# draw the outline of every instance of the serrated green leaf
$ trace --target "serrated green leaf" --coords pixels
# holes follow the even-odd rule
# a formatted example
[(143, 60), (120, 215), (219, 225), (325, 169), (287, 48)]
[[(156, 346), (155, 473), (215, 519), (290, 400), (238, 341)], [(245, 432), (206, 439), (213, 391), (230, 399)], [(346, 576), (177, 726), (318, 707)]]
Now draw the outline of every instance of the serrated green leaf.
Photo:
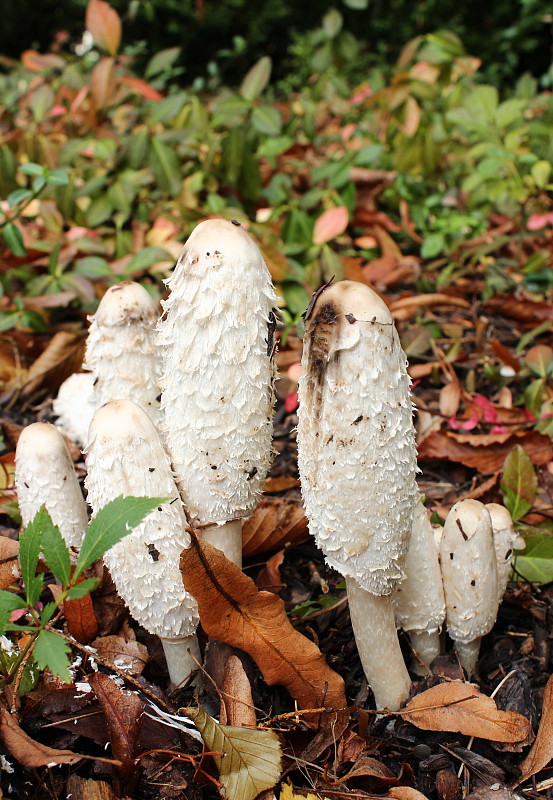
[(110, 502), (97, 513), (88, 525), (80, 550), (74, 575), (74, 581), (81, 575), (83, 571), (142, 522), (149, 513), (170, 498), (151, 497), (125, 497), (121, 495)]
[(0, 590), (0, 611), (4, 611), (10, 613), (15, 610), (27, 607), (27, 603), (20, 597), (16, 594), (4, 590)]
[(262, 56), (248, 72), (244, 78), (240, 87), (239, 91), (242, 97), (251, 102), (260, 95), (266, 87), (270, 79), (272, 68), (272, 62), (269, 56)]
[(54, 602), (49, 602), (51, 603), (46, 604), (41, 613), (40, 618), (42, 627), (45, 627), (50, 621), (58, 609), (58, 605)]
[(66, 641), (58, 634), (52, 631), (42, 630), (39, 634), (36, 640), (33, 653), (38, 667), (42, 670), (47, 669), (55, 675), (59, 677), (66, 683), (71, 683), (71, 676), (69, 670), (70, 663), (69, 658), (70, 648)]
[(26, 590), (27, 602), (30, 607), (34, 606), (38, 601), (44, 586), (44, 575), (36, 575), (26, 586)]
[(26, 589), (35, 576), (41, 545), (42, 530), (44, 526), (51, 522), (51, 517), (43, 505), (36, 514), (32, 521), (28, 524), (20, 535), (19, 552), (19, 558), (22, 578)]
[(260, 793), (273, 787), (279, 779), (281, 772), (282, 749), (278, 737), (273, 731), (220, 725), (201, 708), (183, 708), (183, 713), (193, 720), (208, 750), (223, 753), (212, 757), (219, 772), (219, 778), (223, 786), (222, 795), (229, 800), (254, 800)]
[(25, 257), (27, 254), (23, 241), (21, 231), (12, 223), (10, 222), (5, 224), (2, 230), (3, 237), (6, 245), (16, 257)]
[(60, 582), (64, 586), (68, 585), (70, 579), (71, 569), (70, 555), (65, 542), (58, 527), (53, 522), (50, 516), (46, 513), (42, 525), (42, 532), (41, 547), (44, 559), (53, 574)]
[(522, 555), (517, 555), (514, 565), (517, 572), (527, 580), (532, 582), (543, 583), (548, 583), (553, 581), (553, 536), (545, 532), (540, 532), (525, 536), (526, 548)]
[(505, 496), (505, 504), (515, 522), (531, 509), (537, 494), (537, 477), (532, 462), (522, 446), (516, 445), (511, 451), (505, 460), (503, 472), (501, 479), (501, 488)]
[(99, 584), (99, 579), (92, 578), (83, 581), (70, 589), (67, 594), (65, 599), (72, 600), (80, 599), (90, 592), (97, 588)]

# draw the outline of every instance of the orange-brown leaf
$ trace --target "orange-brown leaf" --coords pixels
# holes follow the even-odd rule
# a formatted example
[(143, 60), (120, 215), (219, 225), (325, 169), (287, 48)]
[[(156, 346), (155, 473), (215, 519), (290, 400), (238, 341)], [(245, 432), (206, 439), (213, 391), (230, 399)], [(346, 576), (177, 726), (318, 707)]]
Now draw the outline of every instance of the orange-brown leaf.
[(313, 231), (313, 244), (320, 245), (330, 241), (343, 233), (347, 229), (349, 215), (346, 207), (334, 207), (327, 210), (316, 220)]
[(243, 542), (243, 554), (247, 557), (281, 547), (287, 543), (295, 542), (307, 538), (308, 534), (308, 524), (300, 502), (279, 498), (261, 500), (252, 516), (244, 523), (242, 532)]
[(0, 738), (5, 746), (14, 758), (22, 765), (33, 769), (51, 764), (73, 764), (81, 760), (81, 756), (68, 750), (59, 750), (49, 747), (30, 738), (20, 727), (15, 717), (10, 714), (6, 709), (2, 708), (0, 712)]
[(85, 20), (87, 30), (91, 33), (95, 43), (100, 49), (104, 50), (113, 56), (117, 53), (121, 39), (121, 20), (116, 10), (109, 5), (105, 0), (90, 0), (87, 7)]
[(0, 539), (0, 589), (4, 590), (18, 579), (21, 575), (18, 557), (19, 549), (19, 543), (3, 535)]
[(545, 689), (543, 698), (542, 715), (536, 739), (528, 754), (520, 766), (521, 770), (521, 774), (515, 784), (515, 788), (520, 784), (543, 769), (553, 758), (553, 675), (549, 679)]
[(87, 644), (95, 638), (98, 632), (98, 625), (93, 606), (92, 600), (90, 594), (84, 595), (84, 597), (72, 600), (65, 600), (63, 604), (64, 615), (71, 635), (81, 644)]
[[(420, 443), (418, 456), (420, 461), (437, 460), (446, 460), (459, 463), (472, 468), (478, 469), (481, 474), (486, 475), (493, 474), (501, 471), (506, 457), (516, 444), (522, 445), (534, 464), (539, 465), (547, 463), (553, 459), (553, 445), (549, 437), (534, 431), (508, 436), (506, 440), (490, 444), (489, 436), (485, 434), (479, 437), (473, 433), (470, 443), (460, 440), (460, 436), (466, 441), (466, 434), (460, 435), (445, 431), (437, 431), (430, 434)], [(504, 435), (494, 435), (494, 438), (505, 439)]]
[(498, 742), (517, 742), (525, 739), (531, 728), (529, 720), (516, 712), (498, 710), (493, 699), (481, 694), (473, 685), (459, 681), (453, 681), (437, 685), (415, 696), (400, 713), (403, 718), (422, 730), (445, 731), (454, 732)]
[(65, 379), (80, 369), (84, 357), (85, 343), (84, 339), (79, 335), (65, 331), (60, 331), (53, 336), (46, 348), (30, 367), (25, 385), (21, 393), (22, 397), (28, 397), (43, 388), (48, 388), (50, 392), (55, 394)]
[(426, 796), (419, 791), (411, 787), (405, 786), (391, 788), (388, 792), (388, 798), (393, 798), (393, 800), (427, 800)]
[(293, 628), (286, 614), (283, 601), (272, 593), (257, 590), (253, 581), (225, 557), (221, 551), (193, 535), (191, 545), (182, 553), (180, 565), (185, 588), (197, 599), (202, 626), (208, 635), (247, 652), (257, 663), (268, 685), (284, 685), (301, 709), (317, 708), (323, 706), (342, 710), (346, 705), (344, 682), (340, 676), (330, 668), (317, 646)]
[(115, 82), (114, 74), (114, 60), (103, 56), (95, 66), (92, 72), (90, 80), (90, 84), (92, 96), (98, 108), (103, 108), (108, 105), (109, 101), (113, 91)]
[(99, 672), (90, 675), (88, 681), (96, 696), (105, 716), (108, 728), (111, 747), (114, 757), (120, 761), (118, 772), (122, 778), (129, 778), (136, 768), (135, 759), (139, 751), (139, 739), (143, 721), (143, 708), (140, 700), (135, 693), (121, 689), (111, 677)]

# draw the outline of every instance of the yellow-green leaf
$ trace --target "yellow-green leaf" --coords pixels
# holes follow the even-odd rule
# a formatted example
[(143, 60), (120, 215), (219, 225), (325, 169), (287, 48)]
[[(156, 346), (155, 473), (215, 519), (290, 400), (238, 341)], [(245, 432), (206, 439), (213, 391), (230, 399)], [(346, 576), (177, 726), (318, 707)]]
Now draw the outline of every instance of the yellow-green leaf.
[(254, 729), (221, 725), (214, 720), (201, 707), (183, 709), (183, 713), (192, 719), (209, 751), (223, 754), (212, 756), (219, 772), (219, 778), (222, 784), (221, 794), (228, 800), (254, 800), (261, 792), (271, 788), (277, 783), (281, 773), (281, 761), (282, 753), (280, 743), (276, 734), (270, 730)]

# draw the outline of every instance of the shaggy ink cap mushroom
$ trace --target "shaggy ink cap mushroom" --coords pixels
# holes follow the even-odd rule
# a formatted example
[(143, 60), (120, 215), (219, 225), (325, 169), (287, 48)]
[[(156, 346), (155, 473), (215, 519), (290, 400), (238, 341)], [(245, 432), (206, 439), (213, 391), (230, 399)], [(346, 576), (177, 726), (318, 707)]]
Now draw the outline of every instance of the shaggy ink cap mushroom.
[[(422, 501), (415, 504), (410, 544), (404, 567), (405, 575), (393, 596), (396, 624), (408, 633), (414, 652), (427, 669), (440, 652), (440, 634), (445, 618), (445, 600), (438, 553), (433, 529)], [(412, 665), (412, 670), (418, 673), (422, 671), (416, 661)]]
[(512, 518), (509, 512), (504, 506), (494, 503), (488, 503), (486, 507), (491, 517), (493, 537), (497, 563), (497, 580), (498, 605), (502, 600), (508, 583), (514, 551), (524, 549), (526, 545), (523, 537), (515, 532)]
[(36, 422), (24, 428), (17, 443), (16, 456), (15, 482), (23, 525), (28, 525), (34, 518), (39, 509), (44, 505), (65, 541), (68, 547), (79, 548), (87, 526), (88, 518), (86, 506), (69, 451), (62, 434), (54, 425), (46, 422)]
[(163, 645), (172, 682), (179, 686), (197, 666), (187, 649), (197, 658), (198, 650), (195, 632), (199, 620), (195, 599), (185, 591), (180, 571), (180, 554), (190, 543), (182, 507), (167, 456), (163, 449), (158, 433), (146, 412), (130, 400), (116, 400), (106, 404), (95, 413), (90, 427), (87, 454), (87, 478), (88, 500), (95, 514), (118, 495), (131, 496), (169, 497), (173, 498), (147, 516), (142, 523), (104, 555), (104, 560), (111, 574), (117, 589), (135, 620), (151, 633), (159, 636)]
[(94, 399), (94, 374), (87, 372), (74, 373), (65, 380), (59, 388), (57, 396), (53, 402), (53, 411), (57, 418), (55, 425), (66, 436), (81, 448), (86, 444), (89, 426), (95, 410)]
[(446, 621), (448, 633), (455, 642), (455, 649), (460, 662), (470, 679), (475, 670), (482, 636), (490, 632), (496, 620), (499, 602), (497, 588), (497, 566), (490, 513), (484, 504), (476, 500), (466, 499), (455, 504), (449, 512), (445, 522), (441, 544), (441, 565), (446, 604)]
[(162, 431), (190, 523), (237, 564), (241, 563), (241, 519), (251, 514), (261, 494), (272, 456), (272, 421), (274, 401), (273, 341), (275, 296), (271, 278), (257, 244), (243, 228), (224, 219), (209, 219), (199, 224), (187, 240), (173, 272), (167, 283), (170, 293), (163, 303), (164, 313), (158, 325), (158, 342), (163, 354), (161, 389)]
[(409, 543), (414, 507), (417, 502), (415, 434), (405, 357), (388, 308), (372, 289), (356, 282), (344, 281), (323, 288), (314, 298), (306, 314), (302, 374), (299, 385), (298, 436), (298, 459), (305, 508), (311, 530), (329, 565), (346, 576), (352, 622), (359, 654), (378, 706), (396, 710), (409, 693), (410, 682), (397, 639), (391, 596), (403, 576), (403, 567)]
[(86, 344), (85, 366), (94, 376), (93, 405), (97, 408), (109, 401), (117, 399), (130, 399), (144, 409), (156, 425), (159, 420), (159, 376), (161, 361), (155, 342), (155, 327), (158, 315), (156, 305), (144, 287), (132, 281), (125, 281), (109, 288), (104, 295), (95, 314), (90, 319), (91, 323)]

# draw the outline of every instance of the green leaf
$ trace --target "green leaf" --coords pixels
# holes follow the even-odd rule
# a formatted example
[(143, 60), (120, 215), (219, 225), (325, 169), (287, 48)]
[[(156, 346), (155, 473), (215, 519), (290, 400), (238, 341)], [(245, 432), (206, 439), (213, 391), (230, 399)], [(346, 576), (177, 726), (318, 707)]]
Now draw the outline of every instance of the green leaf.
[(81, 575), (83, 571), (142, 522), (147, 515), (164, 502), (171, 498), (125, 497), (121, 495), (102, 508), (89, 523), (82, 543), (74, 575), (74, 581)]
[(541, 378), (546, 378), (552, 374), (553, 370), (553, 349), (546, 345), (538, 344), (529, 350), (524, 360), (525, 363), (533, 373)]
[(16, 257), (25, 257), (27, 254), (23, 241), (21, 232), (13, 223), (9, 222), (2, 228), (2, 232), (5, 243)]
[(93, 228), (97, 227), (110, 218), (113, 212), (113, 206), (107, 194), (103, 194), (94, 199), (88, 208), (86, 214), (86, 219), (88, 227)]
[(239, 90), (242, 97), (249, 101), (256, 99), (263, 91), (269, 82), (272, 69), (272, 62), (269, 56), (263, 56), (248, 72), (243, 80)]
[(16, 594), (4, 590), (0, 590), (0, 611), (12, 613), (11, 612), (18, 609), (27, 608), (27, 603), (20, 597)]
[(251, 121), (254, 128), (260, 133), (270, 136), (277, 136), (281, 133), (282, 121), (280, 112), (274, 107), (267, 105), (256, 106), (252, 114)]
[(165, 122), (174, 118), (179, 114), (189, 99), (185, 92), (179, 92), (179, 93), (171, 95), (156, 103), (152, 111), (150, 118), (150, 124)]
[(33, 653), (38, 667), (42, 670), (47, 669), (55, 675), (59, 677), (66, 683), (71, 683), (71, 676), (69, 670), (70, 663), (69, 659), (70, 649), (66, 641), (58, 634), (52, 631), (46, 630), (42, 630), (39, 634), (36, 640)]
[(192, 719), (209, 751), (223, 755), (211, 755), (219, 773), (219, 778), (224, 787), (223, 797), (244, 800), (254, 800), (260, 793), (273, 787), (279, 779), (281, 772), (282, 751), (278, 737), (273, 731), (221, 725), (214, 720), (201, 708), (185, 708), (181, 712)]
[(109, 265), (105, 259), (98, 256), (91, 255), (78, 259), (75, 263), (75, 270), (78, 274), (88, 278), (95, 279), (113, 275)]
[(64, 186), (69, 185), (69, 176), (65, 171), (61, 170), (53, 170), (48, 172), (46, 179), (47, 184), (53, 185)]
[(27, 603), (29, 607), (33, 607), (38, 601), (44, 586), (44, 576), (41, 574), (34, 577), (25, 587), (26, 589)]
[(12, 208), (28, 199), (32, 194), (30, 190), (22, 188), (14, 191), (7, 197), (7, 201), (8, 205)]
[(45, 170), (45, 166), (32, 162), (27, 162), (29, 163), (22, 164), (19, 168), (21, 172), (27, 175), (32, 176), (44, 176)]
[(47, 603), (40, 614), (41, 626), (44, 627), (49, 623), (53, 616), (56, 612), (58, 608), (58, 604), (55, 602)]
[(551, 173), (552, 166), (549, 161), (541, 160), (532, 165), (531, 172), (537, 187), (544, 188), (549, 181)]
[(147, 64), (144, 76), (146, 80), (150, 79), (151, 77), (155, 76), (171, 67), (178, 58), (181, 51), (181, 47), (173, 47), (162, 50), (154, 55)]
[(67, 592), (66, 599), (71, 600), (80, 599), (90, 592), (97, 588), (100, 582), (99, 579), (92, 578), (90, 579), (84, 580), (72, 588)]
[(35, 577), (37, 564), (41, 546), (42, 529), (48, 524), (52, 524), (51, 517), (43, 505), (36, 514), (32, 521), (28, 524), (20, 535), (19, 552), (19, 558), (22, 578), (28, 592), (28, 587)]
[(369, 0), (343, 0), (344, 5), (349, 8), (356, 10), (364, 10), (368, 8), (369, 4)]
[(135, 254), (125, 269), (125, 273), (137, 272), (141, 272), (160, 262), (169, 262), (174, 263), (174, 259), (169, 252), (160, 247), (152, 246), (141, 249)]
[(525, 536), (526, 544), (526, 548), (523, 555), (517, 555), (514, 565), (516, 569), (526, 580), (541, 583), (548, 583), (553, 581), (553, 537), (550, 533), (540, 532)]
[(179, 160), (174, 150), (164, 143), (157, 137), (153, 137), (151, 141), (150, 164), (159, 187), (174, 197), (179, 193), (181, 186), (181, 168)]
[(49, 515), (43, 522), (41, 547), (45, 561), (53, 574), (60, 582), (64, 586), (69, 584), (71, 572), (71, 566), (70, 555), (65, 542), (58, 527), (53, 523)]
[(531, 509), (537, 494), (538, 487), (536, 474), (532, 463), (525, 450), (520, 445), (516, 445), (511, 451), (505, 460), (503, 472), (501, 479), (501, 488), (505, 496), (505, 504), (514, 521), (520, 519)]
[(425, 237), (421, 250), (421, 256), (424, 258), (433, 258), (443, 253), (445, 245), (445, 240), (443, 235), (439, 233), (434, 233)]
[(342, 28), (343, 24), (343, 18), (341, 13), (336, 8), (331, 8), (324, 16), (322, 22), (322, 27), (328, 38), (331, 39), (335, 38)]

